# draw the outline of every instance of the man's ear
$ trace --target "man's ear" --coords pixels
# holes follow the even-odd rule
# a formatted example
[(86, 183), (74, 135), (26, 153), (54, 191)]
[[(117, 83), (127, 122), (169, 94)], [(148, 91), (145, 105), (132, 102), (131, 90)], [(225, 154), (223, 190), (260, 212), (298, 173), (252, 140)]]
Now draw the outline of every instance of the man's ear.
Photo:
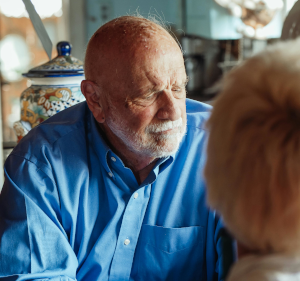
[(81, 83), (81, 91), (85, 97), (89, 108), (91, 111), (95, 119), (100, 123), (104, 123), (105, 119), (105, 115), (103, 110), (103, 106), (100, 101), (100, 94), (98, 90), (97, 92), (97, 85), (91, 81), (87, 80), (83, 80)]

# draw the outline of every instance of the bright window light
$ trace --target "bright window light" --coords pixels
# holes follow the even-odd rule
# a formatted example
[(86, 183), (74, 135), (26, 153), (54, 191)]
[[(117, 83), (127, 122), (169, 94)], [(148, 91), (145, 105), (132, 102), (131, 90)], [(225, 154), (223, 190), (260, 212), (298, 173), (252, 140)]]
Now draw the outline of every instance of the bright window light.
[(28, 47), (24, 39), (20, 36), (16, 34), (11, 34), (6, 36), (1, 40), (0, 45), (0, 58), (1, 72), (4, 79), (10, 82), (18, 81), (22, 79), (22, 73), (28, 70), (30, 62), (30, 55)]
[(286, 13), (288, 13), (291, 9), (297, 0), (286, 0)]
[[(40, 16), (42, 18), (47, 18), (53, 16), (54, 16), (58, 17), (62, 15), (62, 0), (31, 0), (37, 12)], [(25, 6), (22, 0), (0, 0), (0, 12), (6, 16), (9, 17), (14, 17), (18, 18), (23, 17), (28, 17), (28, 14), (25, 8)]]

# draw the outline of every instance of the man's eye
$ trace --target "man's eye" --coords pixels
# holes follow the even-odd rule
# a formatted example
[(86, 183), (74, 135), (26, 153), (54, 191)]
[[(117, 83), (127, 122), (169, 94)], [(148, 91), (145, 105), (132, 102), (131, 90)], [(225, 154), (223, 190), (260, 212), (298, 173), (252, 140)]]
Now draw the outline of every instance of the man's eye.
[(183, 89), (178, 87), (179, 88), (174, 88), (171, 90), (175, 92), (179, 92), (183, 91)]
[(174, 87), (176, 88), (172, 88), (173, 94), (175, 98), (181, 98), (185, 97), (186, 94), (185, 87)]
[(156, 94), (151, 94), (147, 96), (142, 96), (138, 98), (136, 98), (133, 102), (138, 105), (143, 106), (148, 106), (152, 104), (155, 100), (157, 96)]
[(143, 99), (150, 100), (154, 98), (154, 95), (150, 95), (146, 97)]

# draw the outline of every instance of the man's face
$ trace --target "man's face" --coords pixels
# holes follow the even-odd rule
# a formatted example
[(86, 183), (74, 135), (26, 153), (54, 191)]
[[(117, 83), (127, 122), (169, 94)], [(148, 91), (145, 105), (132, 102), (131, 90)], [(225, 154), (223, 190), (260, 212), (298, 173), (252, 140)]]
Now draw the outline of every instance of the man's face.
[(116, 70), (115, 79), (111, 83), (107, 105), (105, 109), (106, 129), (111, 132), (110, 138), (115, 138), (125, 144), (126, 148), (139, 155), (143, 155), (157, 158), (167, 156), (175, 152), (178, 148), (179, 144), (185, 133), (186, 129), (186, 110), (185, 103), (186, 93), (185, 89), (187, 78), (182, 55), (178, 47), (172, 46), (165, 50), (150, 44), (150, 52), (146, 46), (144, 51), (141, 46), (132, 58), (127, 60), (124, 66)]

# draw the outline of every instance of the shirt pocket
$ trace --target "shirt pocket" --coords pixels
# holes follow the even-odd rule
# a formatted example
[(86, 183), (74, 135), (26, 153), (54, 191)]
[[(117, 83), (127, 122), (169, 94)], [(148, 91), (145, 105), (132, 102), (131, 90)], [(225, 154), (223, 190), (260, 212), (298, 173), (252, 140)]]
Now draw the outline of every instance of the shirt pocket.
[(199, 280), (202, 275), (203, 271), (204, 252), (203, 245), (203, 227), (199, 226), (176, 228), (167, 228), (159, 226), (143, 225), (141, 232), (138, 253), (138, 264), (139, 262), (138, 272), (139, 280), (186, 280)]

